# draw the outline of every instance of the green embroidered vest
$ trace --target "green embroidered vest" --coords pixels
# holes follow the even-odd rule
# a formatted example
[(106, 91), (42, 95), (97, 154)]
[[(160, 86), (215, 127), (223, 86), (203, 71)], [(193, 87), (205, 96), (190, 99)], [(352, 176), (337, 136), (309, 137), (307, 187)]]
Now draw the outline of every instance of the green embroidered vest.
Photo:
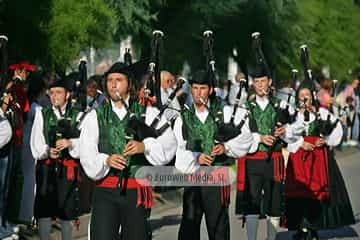
[[(223, 121), (223, 106), (221, 102), (217, 100), (213, 100), (210, 105), (209, 113), (204, 124), (198, 118), (195, 113), (195, 108), (193, 104), (190, 110), (182, 112), (183, 128), (183, 136), (187, 143), (187, 149), (193, 152), (200, 152), (205, 154), (210, 155), (212, 147), (215, 145), (215, 139), (217, 132), (217, 126), (215, 118), (219, 118), (220, 123)], [(224, 154), (220, 156), (216, 156), (214, 160), (212, 165), (217, 166), (228, 165), (229, 160)]]
[[(261, 135), (272, 135), (275, 127), (276, 121), (276, 114), (277, 114), (275, 106), (280, 104), (280, 100), (279, 100), (275, 98), (271, 98), (268, 104), (264, 110), (263, 111), (256, 101), (256, 97), (246, 103), (246, 104), (248, 108), (251, 104), (251, 109), (249, 117), (250, 124), (255, 123), (257, 128), (257, 132)], [(262, 143), (260, 143), (258, 147), (257, 151), (265, 151), (265, 152), (269, 151), (269, 147)], [(273, 148), (274, 151), (279, 151), (281, 150), (281, 146), (280, 144), (276, 144)]]
[[(50, 107), (45, 107), (41, 109), (43, 120), (43, 136), (44, 134), (46, 144), (51, 147), (54, 147), (57, 139), (58, 138), (57, 133), (60, 133), (60, 129), (59, 129), (58, 125), (60, 121), (66, 121), (68, 122), (67, 126), (75, 127), (76, 123), (76, 119), (79, 113), (79, 111), (73, 108), (67, 108), (63, 118), (62, 120), (57, 118), (51, 105)], [(61, 158), (72, 158), (69, 153), (67, 149), (66, 149), (61, 152), (60, 157)], [(59, 138), (67, 138), (66, 133), (61, 133), (61, 137)]]
[(319, 136), (319, 130), (318, 125), (316, 120), (315, 120), (313, 121), (309, 124), (309, 127), (307, 132), (306, 129), (303, 133), (303, 136)]
[[(129, 112), (121, 121), (118, 117), (113, 111), (110, 103), (105, 103), (96, 109), (99, 130), (99, 139), (98, 148), (99, 152), (109, 154), (122, 154), (124, 150), (126, 143), (126, 134), (125, 130), (129, 119)], [(146, 165), (150, 165), (146, 160), (144, 154), (136, 154), (128, 158), (128, 177), (134, 177), (137, 170), (141, 167)], [(132, 113), (134, 113), (137, 118), (140, 118), (141, 113), (144, 111), (144, 107), (136, 102), (130, 100), (129, 108)], [(119, 175), (119, 170), (113, 169), (113, 167), (110, 171), (110, 175)]]

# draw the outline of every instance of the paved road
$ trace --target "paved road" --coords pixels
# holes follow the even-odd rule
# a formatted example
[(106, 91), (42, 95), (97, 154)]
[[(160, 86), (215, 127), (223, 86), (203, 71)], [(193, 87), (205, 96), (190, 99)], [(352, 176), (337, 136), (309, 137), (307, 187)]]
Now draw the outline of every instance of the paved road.
[[(337, 152), (337, 160), (343, 174), (350, 196), (353, 208), (356, 215), (357, 221), (356, 225), (330, 231), (320, 231), (319, 235), (321, 239), (360, 239), (360, 151), (356, 149), (346, 149), (342, 152)], [(171, 208), (165, 211), (155, 212), (152, 214), (151, 221), (154, 231), (153, 232), (154, 240), (161, 240), (176, 239), (181, 219), (181, 211), (182, 213), (181, 202), (176, 205), (172, 205)], [(231, 235), (231, 239), (245, 239), (245, 229), (241, 227), (241, 221), (234, 213), (234, 204), (232, 204), (230, 208)], [(259, 230), (258, 239), (266, 239), (266, 224), (264, 220), (259, 225)], [(292, 239), (291, 237), (292, 233), (284, 230), (278, 234), (277, 239), (279, 240)], [(205, 226), (202, 223), (202, 235), (201, 239), (204, 240), (208, 239)], [(232, 202), (235, 198), (233, 190)]]
[[(353, 208), (358, 222), (354, 225), (343, 228), (330, 231), (320, 231), (319, 235), (321, 239), (344, 239), (348, 240), (353, 239), (360, 239), (360, 150), (351, 148), (353, 149), (346, 149), (342, 152), (337, 152), (337, 160), (343, 174), (350, 196)], [(153, 240), (173, 240), (177, 239), (177, 234), (181, 218), (182, 209), (181, 194), (179, 191), (173, 191), (166, 194), (164, 201), (157, 201), (156, 206), (152, 211), (151, 224), (153, 228)], [(234, 215), (234, 204), (231, 204), (230, 210), (231, 232), (231, 240), (245, 239), (245, 232), (241, 225), (241, 221), (238, 217)], [(74, 238), (78, 240), (87, 240), (87, 223), (90, 216), (83, 216), (81, 220), (82, 222), (80, 231), (74, 231)], [(266, 238), (266, 223), (262, 220), (259, 225), (259, 230), (258, 239), (262, 240)], [(277, 234), (277, 240), (290, 240), (292, 233), (285, 230), (283, 230)], [(61, 240), (60, 231), (53, 229), (53, 232), (51, 240)], [(202, 224), (202, 240), (208, 239), (205, 226)], [(28, 240), (38, 240), (38, 237), (35, 236), (26, 238)], [(235, 191), (232, 191), (232, 202), (234, 202), (235, 196), (234, 197)]]

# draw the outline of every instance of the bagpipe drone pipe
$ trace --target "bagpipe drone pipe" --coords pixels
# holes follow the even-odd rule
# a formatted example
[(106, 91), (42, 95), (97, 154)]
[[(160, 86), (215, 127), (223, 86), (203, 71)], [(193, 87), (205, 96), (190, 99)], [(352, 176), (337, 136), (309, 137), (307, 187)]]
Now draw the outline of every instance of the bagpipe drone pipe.
[[(332, 122), (331, 121), (330, 116), (331, 118), (330, 111), (325, 120), (322, 119), (320, 115), (319, 108), (320, 108), (318, 99), (317, 98), (316, 86), (315, 81), (317, 81), (313, 78), (312, 71), (309, 65), (309, 51), (307, 46), (303, 44), (300, 48), (301, 51), (300, 58), (303, 67), (304, 75), (304, 81), (308, 82), (310, 86), (311, 95), (312, 99), (312, 103), (315, 107), (315, 113), (316, 117), (317, 125), (319, 129), (320, 136), (328, 136), (336, 126), (336, 125), (338, 121)], [(305, 121), (309, 121), (309, 115), (311, 110), (308, 107), (308, 99), (304, 99), (304, 103), (303, 104), (305, 108), (304, 115), (304, 119)]]
[(1, 35), (0, 38), (1, 57), (0, 76), (0, 106), (4, 104), (4, 99), (6, 95), (11, 94), (11, 100), (7, 103), (8, 107), (5, 114), (11, 125), (14, 129), (18, 126), (19, 120), (22, 116), (18, 114), (21, 108), (17, 101), (17, 97), (16, 92), (13, 92), (11, 88), (7, 88), (7, 86), (11, 81), (13, 87), (19, 82), (18, 78), (10, 79), (8, 75), (8, 53), (7, 49), (8, 39), (5, 35)]
[[(244, 80), (240, 81), (240, 88), (238, 92), (236, 97), (236, 101), (234, 106), (230, 121), (227, 123), (224, 122), (223, 117), (223, 112), (219, 111), (215, 113), (211, 113), (209, 108), (208, 109), (216, 123), (217, 127), (215, 138), (215, 143), (223, 143), (241, 134), (241, 129), (245, 122), (248, 115), (249, 114), (245, 114), (244, 118), (237, 124), (235, 124), (235, 116), (238, 109), (242, 107), (240, 101), (243, 89), (247, 89), (247, 82), (244, 78)], [(214, 35), (211, 30), (207, 30), (203, 32), (203, 53), (205, 60), (205, 68), (210, 86), (215, 87), (218, 83), (216, 69), (216, 62), (214, 54)], [(213, 96), (209, 96), (212, 101), (217, 101), (214, 91)], [(205, 107), (208, 106), (204, 103)]]

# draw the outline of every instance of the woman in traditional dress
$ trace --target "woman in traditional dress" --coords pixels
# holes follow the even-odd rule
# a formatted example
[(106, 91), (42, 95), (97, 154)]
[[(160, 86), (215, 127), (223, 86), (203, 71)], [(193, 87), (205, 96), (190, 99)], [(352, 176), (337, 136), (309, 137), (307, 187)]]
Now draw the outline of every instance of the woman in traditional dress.
[(342, 175), (334, 157), (334, 153), (331, 148), (339, 144), (342, 138), (343, 130), (340, 123), (327, 109), (321, 107), (317, 108), (312, 93), (311, 84), (302, 83), (297, 92), (297, 103), (299, 107), (296, 119), (296, 124), (302, 123), (305, 127), (304, 136), (294, 143), (288, 144), (288, 149), (290, 153), (289, 161), (287, 166), (285, 191), (286, 193), (286, 208), (287, 226), (289, 230), (298, 230), (293, 239), (318, 239), (316, 230), (331, 228), (336, 228), (341, 226), (353, 224), (355, 222), (351, 204)]

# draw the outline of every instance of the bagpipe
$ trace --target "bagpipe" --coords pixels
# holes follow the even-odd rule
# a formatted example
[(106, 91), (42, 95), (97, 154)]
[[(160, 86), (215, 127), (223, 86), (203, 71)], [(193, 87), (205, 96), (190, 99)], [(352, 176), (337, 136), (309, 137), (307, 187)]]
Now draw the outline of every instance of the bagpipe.
[(87, 106), (86, 97), (87, 68), (86, 64), (87, 64), (85, 60), (81, 60), (78, 67), (80, 73), (74, 73), (67, 76), (67, 78), (74, 78), (73, 92), (71, 96), (70, 103), (67, 107), (65, 111), (69, 111), (70, 107), (77, 110), (82, 113), (79, 119), (78, 118), (74, 125), (69, 118), (65, 118), (65, 115), (59, 107), (58, 109), (60, 114), (60, 118), (58, 122), (57, 129), (58, 134), (61, 134), (63, 138), (67, 139), (74, 138), (79, 138), (80, 134), (80, 126), (83, 121), (88, 113), (94, 108)]
[(8, 38), (4, 35), (0, 35), (0, 39), (1, 57), (1, 64), (0, 68), (1, 72), (0, 77), (1, 82), (1, 87), (2, 93), (4, 89), (8, 79), (8, 59), (7, 48)]
[(125, 50), (124, 57), (124, 61), (125, 65), (130, 66), (132, 63), (132, 59), (131, 50), (130, 48), (126, 48)]
[[(221, 142), (225, 142), (237, 136), (242, 133), (242, 128), (249, 116), (250, 112), (250, 110), (244, 106), (241, 106), (241, 101), (243, 89), (247, 90), (247, 80), (245, 79), (241, 79), (240, 82), (240, 86), (236, 96), (235, 102), (230, 119), (231, 120), (227, 123), (223, 123), (219, 125), (218, 130), (219, 133), (217, 137), (220, 141)], [(246, 110), (246, 113), (238, 124), (235, 123), (235, 118), (237, 111), (242, 108)]]
[(84, 111), (85, 110), (87, 106), (86, 95), (87, 72), (87, 63), (85, 60), (81, 60), (78, 67), (79, 75), (78, 73), (78, 78), (75, 80), (74, 89), (71, 101), (73, 107), (80, 109), (80, 111)]
[[(241, 130), (246, 121), (248, 115), (248, 111), (244, 116), (242, 120), (237, 124), (235, 122), (235, 116), (238, 109), (241, 108), (241, 103), (240, 101), (243, 89), (247, 89), (247, 82), (244, 78), (240, 83), (240, 88), (237, 94), (235, 103), (231, 117), (230, 121), (227, 123), (224, 122), (223, 110), (214, 112), (210, 110), (204, 100), (200, 99), (202, 103), (207, 109), (210, 115), (213, 119), (216, 125), (217, 129), (215, 135), (214, 144), (223, 143), (241, 134)], [(218, 83), (215, 64), (216, 64), (214, 53), (214, 39), (212, 30), (208, 30), (203, 32), (203, 52), (205, 60), (205, 68), (209, 78), (208, 80), (213, 87), (217, 85)], [(209, 97), (214, 101), (218, 101), (214, 95)]]
[(285, 109), (280, 109), (278, 110), (278, 114), (283, 114), (281, 119), (278, 120), (280, 126), (281, 125), (288, 123), (293, 123), (296, 119), (296, 112), (297, 114), (296, 108), (293, 114), (290, 114), (291, 99), (294, 98), (296, 103), (296, 87), (298, 76), (298, 70), (296, 69), (292, 69), (291, 72), (291, 80), (292, 84), (289, 92), (285, 92), (280, 90), (276, 92), (286, 95), (287, 95), (286, 104), (286, 105)]
[[(275, 127), (281, 127), (285, 124), (290, 123), (292, 118), (289, 112), (290, 101), (290, 97), (289, 96), (288, 102), (285, 108), (282, 108), (279, 103), (272, 101), (275, 94), (275, 88), (273, 87), (269, 87), (268, 91), (264, 93), (269, 96), (269, 100), (276, 112)], [(252, 34), (252, 45), (255, 57), (256, 63), (257, 65), (262, 66), (266, 72), (270, 75), (270, 69), (262, 49), (262, 41), (260, 32), (256, 32)], [(274, 87), (275, 83), (275, 79), (272, 79), (272, 84)], [(272, 132), (276, 131), (275, 130), (274, 128)]]
[[(275, 96), (275, 80), (271, 78), (270, 69), (262, 49), (262, 41), (260, 32), (256, 32), (251, 35), (252, 37), (252, 46), (254, 53), (256, 63), (272, 80), (272, 86), (269, 86), (268, 90), (263, 93), (269, 97), (269, 104), (271, 104), (276, 113), (275, 119), (275, 125), (271, 131), (271, 135), (274, 135), (276, 129), (284, 126), (285, 124), (290, 123), (292, 118), (289, 112), (289, 107), (290, 103), (287, 103), (287, 106), (284, 108), (282, 108), (280, 102), (276, 101), (274, 96)], [(273, 145), (268, 148), (267, 155), (267, 162), (272, 158), (273, 152), (277, 150), (276, 147), (279, 145), (285, 145), (285, 143), (280, 137), (276, 137)], [(257, 116), (252, 116), (251, 121), (249, 123), (250, 127), (253, 131), (258, 129), (255, 119), (253, 119)], [(250, 105), (250, 109), (251, 115), (253, 115), (251, 110), (254, 106)]]
[(144, 93), (145, 93), (145, 106), (149, 105), (148, 104), (149, 98), (155, 96), (156, 100), (156, 104), (157, 106), (161, 106), (162, 104), (161, 100), (160, 83), (161, 82), (160, 77), (161, 52), (162, 49), (164, 33), (163, 32), (159, 30), (155, 30), (152, 34), (151, 45), (151, 49), (150, 60), (148, 68), (148, 74), (149, 76), (146, 82)]
[(210, 85), (214, 87), (218, 85), (218, 84), (215, 65), (216, 63), (214, 55), (214, 40), (213, 33), (211, 30), (207, 30), (203, 32), (203, 53), (205, 60), (205, 69), (209, 74), (210, 80), (209, 78), (210, 84)]
[[(133, 133), (136, 139), (140, 141), (148, 137), (156, 138), (162, 135), (168, 128), (172, 126), (177, 117), (176, 113), (160, 127), (158, 126), (163, 115), (168, 108), (181, 113), (182, 109), (174, 109), (170, 107), (171, 103), (175, 98), (177, 93), (182, 87), (186, 80), (185, 78), (181, 77), (178, 78), (176, 87), (170, 95), (164, 105), (163, 103), (162, 105), (160, 87), (160, 71), (161, 61), (162, 39), (164, 36), (163, 32), (159, 30), (155, 30), (153, 33), (151, 43), (151, 55), (148, 67), (148, 77), (145, 84), (145, 91), (144, 111), (139, 118), (132, 114), (128, 122), (128, 131)], [(154, 96), (156, 97), (156, 106), (160, 111), (149, 125), (145, 125), (146, 109), (149, 98)], [(131, 56), (130, 51), (126, 51), (124, 58), (127, 65), (131, 65)], [(126, 105), (122, 98), (120, 98), (124, 105)], [(129, 105), (126, 110), (130, 111)]]
[[(148, 76), (145, 83), (144, 90), (145, 95), (144, 106), (144, 110), (139, 118), (133, 113), (122, 97), (118, 96), (126, 108), (130, 115), (127, 125), (127, 132), (132, 134), (137, 141), (141, 141), (149, 137), (156, 138), (160, 136), (170, 127), (175, 120), (175, 117), (168, 120), (164, 125), (159, 128), (157, 128), (160, 121), (165, 110), (169, 108), (172, 101), (176, 96), (177, 91), (181, 89), (182, 85), (186, 80), (183, 78), (179, 80), (176, 88), (169, 97), (169, 98), (163, 106), (161, 102), (160, 81), (160, 71), (162, 43), (162, 38), (164, 37), (164, 33), (159, 30), (155, 30), (152, 35), (151, 44), (151, 55), (147, 70)], [(155, 96), (156, 100), (156, 106), (160, 111), (150, 124), (149, 126), (145, 123), (146, 113), (146, 109), (149, 104), (150, 98)], [(125, 63), (128, 66), (132, 64), (132, 58), (129, 50), (127, 50), (124, 57)]]
[(94, 108), (95, 110), (96, 105), (95, 103), (101, 95), (102, 94), (98, 89), (95, 96), (92, 101), (88, 104), (86, 99), (87, 97), (86, 91), (87, 75), (87, 64), (85, 60), (81, 60), (78, 69), (79, 69), (79, 73), (78, 78), (75, 82), (74, 94), (72, 100), (72, 105), (79, 109), (82, 113), (81, 117), (76, 121), (76, 125), (75, 127), (79, 130), (81, 125), (83, 121), (89, 112), (90, 113)]
[[(0, 76), (0, 105), (1, 107), (4, 103), (4, 98), (6, 96), (10, 93), (12, 98), (8, 103), (5, 103), (6, 104), (8, 105), (7, 110), (5, 114), (7, 118), (8, 118), (11, 125), (11, 126), (16, 127), (16, 126), (18, 122), (18, 118), (23, 116), (18, 116), (16, 113), (20, 110), (20, 106), (18, 102), (17, 103), (17, 98), (16, 94), (12, 94), (11, 93), (11, 88), (7, 90), (7, 84), (9, 83), (8, 68), (8, 54), (7, 47), (8, 39), (5, 35), (1, 35), (0, 38), (1, 57)], [(17, 84), (18, 79), (16, 77), (13, 81), (13, 86)]]
[[(207, 73), (208, 80), (210, 86), (214, 87), (217, 85), (216, 70), (215, 64), (216, 64), (214, 53), (214, 38), (212, 30), (207, 30), (203, 32), (203, 54), (205, 61), (205, 70)], [(200, 99), (201, 102), (205, 107), (214, 121), (216, 125), (217, 130), (215, 135), (214, 144), (223, 143), (226, 137), (220, 129), (220, 128), (224, 128), (223, 114), (223, 110), (213, 113), (204, 100)], [(217, 101), (215, 91), (213, 91), (213, 95), (208, 97), (214, 101)]]
[[(163, 114), (164, 114), (165, 110), (170, 109), (171, 102), (175, 99), (177, 92), (181, 89), (182, 89), (183, 84), (188, 81), (185, 79), (186, 78), (180, 77), (177, 79), (177, 83), (176, 87), (170, 95), (164, 105), (161, 106), (160, 111), (156, 117), (154, 119), (150, 125), (152, 128), (156, 129), (160, 121)], [(174, 116), (170, 119), (168, 119), (166, 123), (159, 129), (165, 128), (164, 132), (168, 127), (172, 126), (173, 122), (175, 121), (177, 116), (176, 115), (172, 115)], [(171, 108), (172, 110), (177, 111), (181, 111), (181, 109), (175, 109)]]
[[(331, 116), (330, 112), (328, 113), (326, 121), (321, 118), (319, 110), (320, 106), (319, 102), (317, 98), (316, 86), (315, 81), (317, 81), (313, 78), (312, 71), (309, 66), (309, 53), (308, 49), (306, 45), (302, 45), (300, 48), (301, 51), (300, 58), (303, 67), (304, 75), (304, 81), (306, 81), (310, 83), (310, 88), (312, 89), (308, 89), (311, 91), (312, 103), (315, 108), (315, 114), (320, 136), (328, 136), (336, 126), (338, 121), (338, 120), (333, 123), (331, 121)], [(308, 122), (310, 119), (310, 112), (312, 112), (308, 105), (309, 99), (305, 98), (302, 104), (305, 109), (304, 114), (304, 120)]]

